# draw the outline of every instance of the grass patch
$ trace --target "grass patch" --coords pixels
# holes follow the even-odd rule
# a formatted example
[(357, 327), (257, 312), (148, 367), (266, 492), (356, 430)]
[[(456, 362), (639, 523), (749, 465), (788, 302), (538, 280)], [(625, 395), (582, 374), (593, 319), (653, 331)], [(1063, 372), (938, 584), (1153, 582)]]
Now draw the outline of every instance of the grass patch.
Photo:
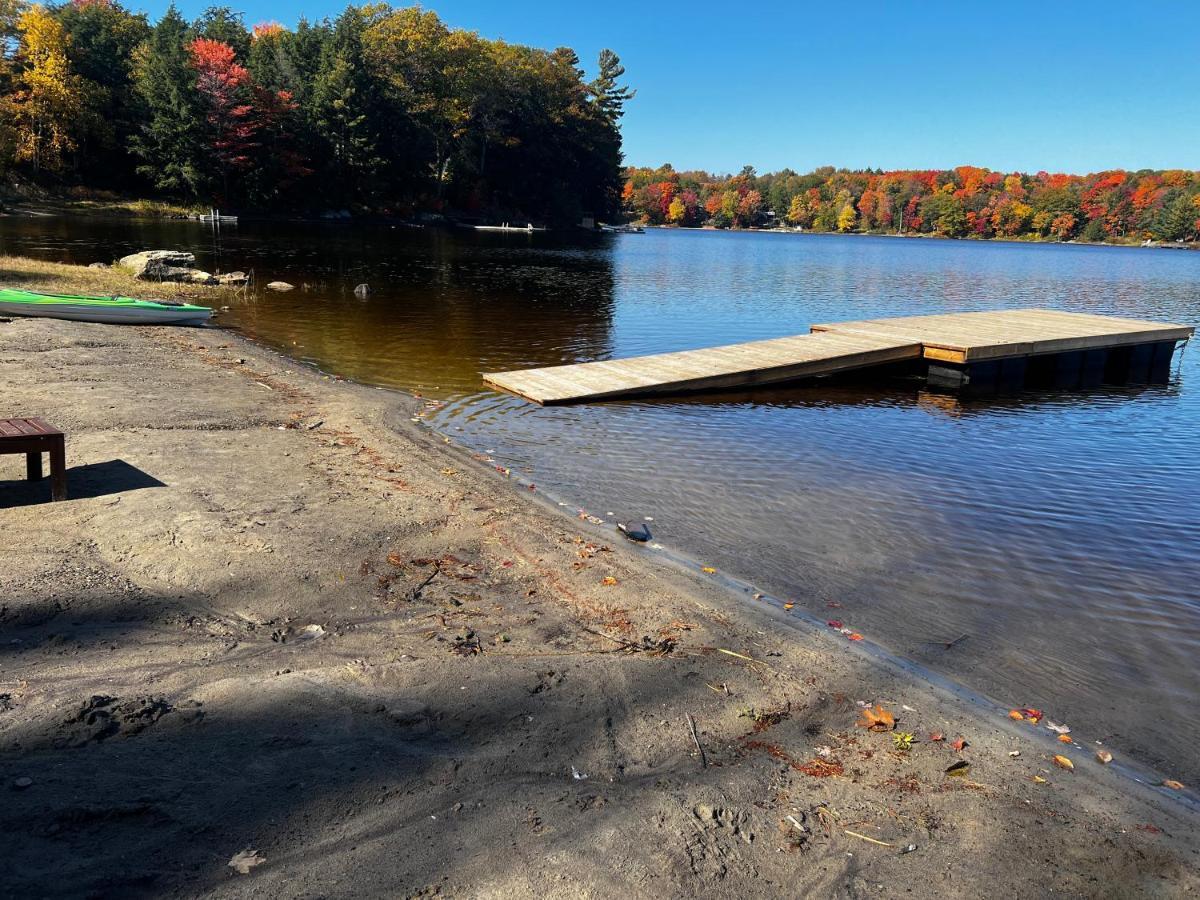
[(231, 297), (239, 293), (240, 289), (227, 287), (207, 287), (198, 285), (138, 281), (126, 272), (117, 268), (93, 269), (83, 266), (42, 261), (18, 256), (0, 256), (0, 288), (12, 288), (46, 293), (107, 296), (118, 295), (147, 300), (166, 299), (198, 301), (203, 305), (210, 305), (224, 297)]

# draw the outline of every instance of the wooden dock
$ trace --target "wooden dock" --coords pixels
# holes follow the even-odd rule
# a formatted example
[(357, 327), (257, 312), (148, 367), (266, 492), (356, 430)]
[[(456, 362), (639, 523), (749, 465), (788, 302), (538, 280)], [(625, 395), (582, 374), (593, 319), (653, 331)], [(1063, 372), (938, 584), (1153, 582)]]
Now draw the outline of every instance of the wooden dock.
[(1054, 383), (1066, 386), (1087, 381), (1098, 362), (1103, 371), (1109, 350), (1140, 348), (1131, 364), (1136, 371), (1161, 372), (1169, 363), (1177, 341), (1191, 338), (1192, 327), (1088, 314), (1032, 309), (904, 317), (813, 325), (810, 334), (626, 359), (484, 374), (485, 383), (544, 405), (561, 404), (771, 384), (912, 360), (929, 360), (930, 383), (949, 388), (1023, 382), (1030, 358), (1039, 357), (1054, 361)]

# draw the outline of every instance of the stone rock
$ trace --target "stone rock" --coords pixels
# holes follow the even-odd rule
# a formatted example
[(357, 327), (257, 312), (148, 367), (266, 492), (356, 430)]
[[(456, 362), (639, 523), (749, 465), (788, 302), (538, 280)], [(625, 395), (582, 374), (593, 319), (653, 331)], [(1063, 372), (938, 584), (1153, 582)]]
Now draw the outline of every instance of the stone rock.
[(187, 275), (183, 280), (190, 283), (206, 285), (215, 285), (219, 283), (217, 278), (209, 273), (198, 270), (189, 270)]
[(154, 281), (173, 281), (184, 280), (193, 271), (192, 267), (195, 261), (194, 254), (182, 251), (164, 250), (149, 250), (125, 256), (119, 262), (120, 267), (131, 271), (135, 278)]
[(368, 284), (364, 283), (355, 286), (353, 293), (357, 298), (364, 299), (368, 297), (370, 293), (370, 288)]
[(110, 264), (103, 262), (94, 262), (88, 265), (88, 269), (97, 269), (101, 270), (110, 268)]
[(281, 281), (273, 281), (266, 284), (267, 289), (274, 291), (285, 292), (290, 291), (294, 289), (294, 285)]
[(218, 284), (226, 286), (239, 286), (248, 284), (250, 279), (246, 273), (239, 271), (234, 271), (216, 276), (216, 280)]

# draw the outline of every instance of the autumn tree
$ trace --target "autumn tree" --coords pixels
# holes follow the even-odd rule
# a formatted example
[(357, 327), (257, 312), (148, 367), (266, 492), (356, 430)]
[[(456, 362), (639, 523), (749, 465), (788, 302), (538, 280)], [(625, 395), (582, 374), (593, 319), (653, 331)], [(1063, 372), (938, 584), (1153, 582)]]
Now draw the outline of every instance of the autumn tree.
[(11, 115), (14, 126), (15, 155), (18, 161), (29, 161), (34, 172), (44, 169), (55, 172), (64, 168), (67, 155), (76, 147), (76, 135), (84, 105), (84, 87), (79, 76), (72, 71), (66, 54), (67, 36), (62, 26), (43, 5), (34, 5), (21, 15), (17, 23), (19, 36), (17, 89), (11, 100)]
[(192, 66), (197, 74), (197, 88), (204, 109), (209, 142), (220, 180), (222, 198), (228, 200), (231, 176), (249, 168), (254, 161), (259, 125), (249, 100), (250, 82), (248, 70), (236, 61), (234, 49), (230, 45), (208, 38), (196, 38), (189, 45)]

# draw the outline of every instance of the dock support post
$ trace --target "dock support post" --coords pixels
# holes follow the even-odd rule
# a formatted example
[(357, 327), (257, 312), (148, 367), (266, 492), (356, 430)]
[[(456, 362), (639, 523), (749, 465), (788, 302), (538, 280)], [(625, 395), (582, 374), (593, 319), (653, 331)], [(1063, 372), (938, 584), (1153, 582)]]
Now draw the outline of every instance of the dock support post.
[(1057, 354), (1055, 361), (1055, 370), (1053, 382), (1054, 387), (1058, 389), (1075, 389), (1080, 385), (1085, 355), (1083, 351), (1074, 351)]
[(1080, 379), (1080, 387), (1087, 388), (1097, 387), (1103, 383), (1108, 353), (1105, 349), (1093, 349), (1084, 351)]

